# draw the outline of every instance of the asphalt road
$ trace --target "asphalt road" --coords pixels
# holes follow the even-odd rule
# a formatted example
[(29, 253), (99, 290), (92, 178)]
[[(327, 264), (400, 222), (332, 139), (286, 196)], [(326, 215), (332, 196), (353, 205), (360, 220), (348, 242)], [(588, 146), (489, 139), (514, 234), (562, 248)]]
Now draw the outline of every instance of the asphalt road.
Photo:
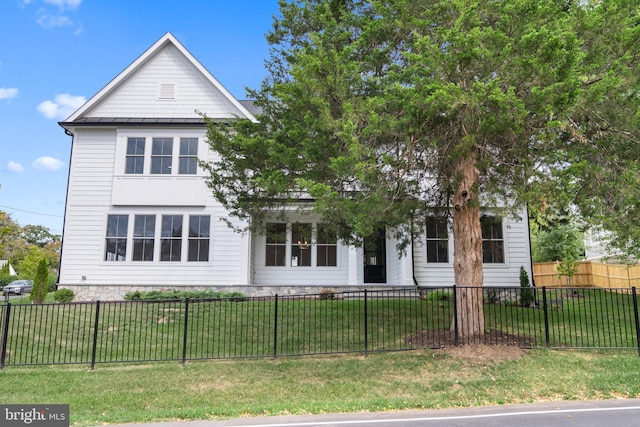
[(569, 401), (467, 408), (435, 410), (387, 412), (380, 413), (332, 414), (308, 416), (278, 416), (234, 419), (223, 421), (188, 421), (114, 425), (109, 427), (130, 427), (134, 426), (157, 427), (330, 427), (334, 426), (357, 427), (416, 427), (421, 426), (466, 427), (477, 426), (488, 427), (501, 426), (536, 427), (541, 426), (550, 427), (573, 426), (579, 427), (624, 426), (640, 426), (640, 399), (618, 399), (598, 401)]

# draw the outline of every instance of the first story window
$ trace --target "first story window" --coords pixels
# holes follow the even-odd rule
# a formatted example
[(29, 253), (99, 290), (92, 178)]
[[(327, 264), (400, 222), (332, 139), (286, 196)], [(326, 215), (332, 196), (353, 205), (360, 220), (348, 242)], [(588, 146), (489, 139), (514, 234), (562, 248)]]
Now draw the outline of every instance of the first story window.
[(426, 220), (426, 229), (427, 263), (448, 263), (449, 261), (448, 254), (449, 256), (449, 243), (448, 222), (446, 218), (434, 217), (428, 217)]
[(287, 225), (283, 223), (268, 223), (266, 226), (266, 266), (285, 266), (286, 258), (286, 243)]
[(188, 261), (208, 261), (209, 254), (210, 216), (200, 215), (193, 215), (189, 217), (188, 259)]
[(105, 253), (105, 261), (126, 261), (126, 255), (128, 227), (128, 215), (109, 215), (107, 221)]
[(500, 217), (483, 215), (480, 219), (481, 223), (482, 235), (483, 263), (505, 263), (504, 252), (504, 241), (502, 224), (502, 220)]
[(162, 215), (161, 246), (160, 261), (181, 261), (182, 237), (182, 215)]
[[(150, 262), (154, 261), (169, 262), (180, 262), (185, 261), (204, 262), (209, 261), (210, 243), (210, 215), (192, 215), (188, 216), (189, 228), (188, 234), (183, 232), (184, 215), (163, 215), (159, 216), (154, 214), (133, 215), (133, 228), (129, 230), (129, 214), (122, 215), (108, 215), (105, 241), (105, 261), (123, 261)], [(127, 249), (129, 246), (133, 248), (130, 256)], [(182, 257), (186, 251), (186, 260)], [(155, 226), (159, 222), (159, 227)]]
[(133, 261), (153, 261), (155, 236), (155, 215), (136, 215), (134, 222), (133, 247)]
[(319, 267), (337, 266), (337, 239), (335, 234), (329, 231), (327, 226), (324, 224), (318, 224), (316, 238), (316, 248), (317, 252), (316, 259), (316, 265)]
[(334, 233), (330, 232), (328, 226), (319, 223), (315, 228), (313, 223), (295, 223), (291, 224), (281, 223), (267, 223), (266, 227), (265, 250), (265, 266), (296, 267), (337, 267), (337, 238)]

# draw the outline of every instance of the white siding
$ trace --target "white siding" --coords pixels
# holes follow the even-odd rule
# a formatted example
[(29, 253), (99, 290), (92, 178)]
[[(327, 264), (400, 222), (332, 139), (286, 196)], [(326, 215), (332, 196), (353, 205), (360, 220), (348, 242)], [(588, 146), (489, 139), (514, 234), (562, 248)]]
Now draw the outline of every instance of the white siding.
[[(519, 286), (520, 267), (524, 266), (531, 279), (531, 269), (528, 224), (526, 218), (526, 213), (522, 213), (524, 220), (516, 220), (505, 218), (503, 222), (503, 227), (505, 247), (505, 264), (483, 264), (484, 286)], [(438, 264), (426, 263), (426, 248), (423, 240), (419, 239), (415, 241), (413, 249), (415, 278), (420, 286), (450, 286), (454, 285), (453, 260), (453, 239), (450, 234), (449, 245), (449, 263)]]
[[(127, 206), (114, 206), (111, 202), (112, 185), (117, 162), (125, 161), (116, 157), (116, 130), (90, 129), (77, 131), (74, 138), (67, 203), (63, 248), (63, 257), (60, 280), (60, 285), (152, 285), (157, 287), (227, 285), (247, 285), (247, 274), (248, 238), (235, 233), (220, 219), (226, 216), (226, 211), (208, 195), (205, 207), (175, 206), (168, 198), (164, 205), (146, 206), (131, 204)], [(131, 223), (135, 214), (156, 214), (158, 222), (163, 214), (184, 214), (184, 235), (187, 231), (188, 215), (211, 215), (210, 262), (161, 262), (157, 260), (150, 262), (104, 262), (104, 248), (108, 214), (127, 214)], [(186, 259), (186, 245), (183, 245), (183, 259)], [(130, 244), (127, 249), (130, 256), (132, 249)], [(195, 181), (199, 185), (203, 184), (199, 181)]]
[[(230, 118), (243, 115), (235, 106), (196, 69), (194, 65), (185, 58), (174, 45), (168, 44), (139, 68), (114, 91), (105, 97), (102, 101), (84, 115), (88, 117), (168, 118), (198, 118), (197, 110), (203, 112), (212, 118)], [(175, 99), (160, 98), (161, 86), (173, 83)]]

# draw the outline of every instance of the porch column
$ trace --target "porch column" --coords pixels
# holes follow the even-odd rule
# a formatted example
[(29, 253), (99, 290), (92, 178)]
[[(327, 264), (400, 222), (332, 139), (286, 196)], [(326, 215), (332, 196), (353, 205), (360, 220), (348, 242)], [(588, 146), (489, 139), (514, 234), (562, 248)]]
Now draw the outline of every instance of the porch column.
[(349, 259), (348, 266), (348, 286), (358, 286), (358, 269), (361, 268), (360, 264), (358, 261), (358, 248), (350, 244), (349, 248), (348, 259)]

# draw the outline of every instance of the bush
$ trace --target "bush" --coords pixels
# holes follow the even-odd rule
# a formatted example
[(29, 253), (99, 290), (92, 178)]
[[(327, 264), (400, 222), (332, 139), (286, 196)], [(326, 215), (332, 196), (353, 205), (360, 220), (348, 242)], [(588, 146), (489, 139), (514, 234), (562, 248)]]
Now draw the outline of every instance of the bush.
[(534, 297), (527, 272), (522, 265), (520, 268), (520, 305), (527, 307), (531, 306), (534, 301)]
[(62, 289), (58, 289), (54, 294), (54, 300), (59, 303), (65, 303), (72, 302), (75, 298), (75, 294), (71, 289), (67, 289), (63, 288)]
[(41, 259), (38, 263), (34, 279), (33, 286), (30, 296), (31, 301), (36, 304), (41, 304), (47, 296), (48, 290), (48, 270), (47, 263), (45, 259)]
[(436, 291), (431, 291), (427, 293), (426, 300), (429, 301), (447, 301), (451, 300), (453, 296), (452, 292), (444, 290), (434, 290)]
[(177, 290), (165, 291), (156, 290), (147, 292), (135, 291), (126, 293), (124, 299), (129, 301), (144, 300), (148, 301), (165, 300), (183, 300), (188, 298), (191, 299), (222, 299), (220, 298), (232, 299), (236, 301), (245, 300), (245, 295), (239, 292), (227, 292), (207, 290), (203, 291), (181, 291)]

